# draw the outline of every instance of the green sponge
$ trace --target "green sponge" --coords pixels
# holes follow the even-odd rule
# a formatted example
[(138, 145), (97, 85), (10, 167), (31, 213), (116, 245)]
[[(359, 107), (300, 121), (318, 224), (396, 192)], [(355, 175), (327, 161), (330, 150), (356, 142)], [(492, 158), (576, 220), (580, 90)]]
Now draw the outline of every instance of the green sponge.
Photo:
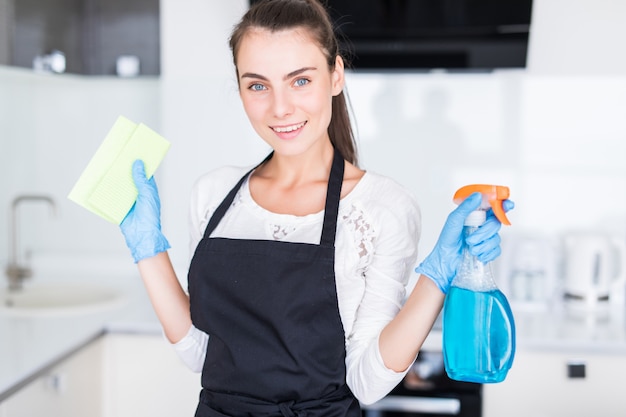
[(121, 115), (117, 120), (92, 158), (69, 194), (68, 198), (110, 222), (119, 225), (133, 205), (137, 196), (137, 190), (132, 179), (132, 165), (135, 160), (139, 159), (143, 160), (148, 178), (152, 176), (165, 156), (170, 146), (169, 142), (161, 136), (143, 124), (136, 124)]

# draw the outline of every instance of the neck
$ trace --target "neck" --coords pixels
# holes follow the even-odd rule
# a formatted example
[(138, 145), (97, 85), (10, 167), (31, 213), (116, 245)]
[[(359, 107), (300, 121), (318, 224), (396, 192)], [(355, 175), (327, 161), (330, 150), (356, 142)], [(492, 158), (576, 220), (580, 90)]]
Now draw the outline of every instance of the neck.
[(273, 156), (267, 163), (260, 167), (255, 171), (255, 175), (276, 181), (286, 185), (288, 184), (295, 185), (302, 183), (314, 181), (327, 181), (334, 154), (334, 149), (329, 141), (323, 146), (313, 147), (305, 152), (297, 155), (290, 155), (280, 154), (275, 152)]

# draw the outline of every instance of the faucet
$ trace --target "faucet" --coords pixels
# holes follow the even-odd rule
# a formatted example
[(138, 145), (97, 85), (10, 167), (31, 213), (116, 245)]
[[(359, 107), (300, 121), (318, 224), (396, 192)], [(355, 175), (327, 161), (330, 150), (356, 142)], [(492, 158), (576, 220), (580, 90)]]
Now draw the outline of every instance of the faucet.
[(9, 262), (5, 270), (9, 283), (9, 290), (16, 291), (21, 289), (24, 280), (32, 275), (32, 269), (26, 265), (21, 263), (21, 260), (18, 254), (18, 208), (23, 202), (30, 201), (40, 201), (48, 203), (54, 213), (56, 209), (56, 205), (54, 201), (51, 197), (43, 195), (19, 195), (12, 200), (10, 214), (10, 235)]

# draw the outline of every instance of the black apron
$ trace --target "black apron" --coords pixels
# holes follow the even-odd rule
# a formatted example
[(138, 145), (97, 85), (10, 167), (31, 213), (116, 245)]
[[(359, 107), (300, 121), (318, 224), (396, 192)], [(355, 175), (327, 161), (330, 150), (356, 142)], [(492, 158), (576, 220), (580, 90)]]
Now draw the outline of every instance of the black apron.
[(251, 171), (242, 177), (214, 213), (192, 259), (188, 277), (192, 321), (197, 328), (209, 334), (208, 348), (202, 374), (202, 391), (195, 417), (293, 416), (356, 417), (361, 415), (358, 402), (346, 385), (345, 352), (345, 335), (338, 308), (334, 270), (337, 217), (345, 162), (339, 153), (335, 151), (328, 186), (320, 245), (267, 240), (252, 240), (209, 237), (230, 206), (237, 192)]

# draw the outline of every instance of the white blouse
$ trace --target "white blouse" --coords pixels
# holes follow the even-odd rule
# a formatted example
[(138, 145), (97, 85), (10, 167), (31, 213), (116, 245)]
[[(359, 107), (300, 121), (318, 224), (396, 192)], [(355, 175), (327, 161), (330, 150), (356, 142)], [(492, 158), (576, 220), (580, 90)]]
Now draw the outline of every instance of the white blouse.
[[(354, 394), (362, 403), (369, 404), (379, 400), (398, 384), (406, 373), (392, 371), (385, 366), (379, 351), (378, 338), (381, 331), (396, 315), (404, 302), (407, 283), (415, 267), (421, 220), (419, 207), (410, 192), (391, 179), (367, 171), (352, 191), (340, 201), (336, 239), (336, 260), (335, 268), (338, 303), (345, 334), (347, 383)], [(248, 179), (240, 189), (231, 206), (211, 236), (215, 237), (276, 240), (305, 243), (319, 243), (323, 220), (323, 211), (305, 216), (298, 216), (273, 213), (256, 204), (250, 193)], [(190, 210), (191, 248), (193, 253), (214, 211), (226, 195), (249, 168), (222, 167), (206, 174), (197, 180), (192, 193)], [(201, 371), (210, 337), (192, 326), (187, 336), (173, 346), (179, 355), (189, 367), (197, 372)]]

